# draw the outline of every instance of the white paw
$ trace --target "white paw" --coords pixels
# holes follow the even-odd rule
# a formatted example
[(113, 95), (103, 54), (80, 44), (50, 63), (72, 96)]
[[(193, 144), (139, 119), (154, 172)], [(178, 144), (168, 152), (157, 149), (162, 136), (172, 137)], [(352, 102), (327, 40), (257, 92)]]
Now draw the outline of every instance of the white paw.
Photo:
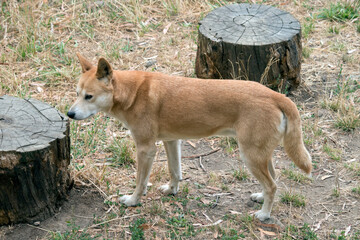
[(174, 196), (177, 192), (178, 191), (178, 187), (172, 186), (172, 187), (168, 184), (167, 184), (160, 186), (159, 189), (161, 192), (167, 195), (171, 195), (172, 193)]
[(256, 202), (261, 203), (264, 201), (263, 193), (253, 193), (253, 195), (252, 193), (250, 197), (251, 199), (251, 200)]
[(312, 173), (310, 171), (310, 173), (306, 175), (309, 179), (312, 179)]
[(122, 203), (126, 205), (127, 206), (135, 206), (139, 204), (139, 199), (137, 199), (132, 195), (125, 195), (119, 198), (120, 203)]
[(254, 213), (255, 217), (261, 221), (265, 221), (265, 220), (270, 218), (270, 213), (265, 213), (261, 211), (263, 210), (260, 210)]

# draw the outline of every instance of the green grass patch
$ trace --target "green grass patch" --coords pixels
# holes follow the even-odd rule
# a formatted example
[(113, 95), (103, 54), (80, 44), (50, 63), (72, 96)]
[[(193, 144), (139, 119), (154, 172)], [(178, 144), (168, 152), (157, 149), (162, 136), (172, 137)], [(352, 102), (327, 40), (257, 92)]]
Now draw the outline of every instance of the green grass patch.
[(299, 227), (292, 225), (290, 225), (286, 227), (285, 232), (279, 240), (290, 240), (294, 239), (313, 240), (317, 240), (319, 239), (317, 235), (314, 231), (312, 231), (310, 227), (307, 223), (303, 223), (305, 224), (301, 227)]
[(353, 111), (348, 111), (350, 112), (346, 115), (344, 115), (338, 114), (338, 115), (336, 119), (335, 124), (336, 127), (341, 129), (346, 132), (350, 132), (355, 130), (356, 128), (360, 127), (360, 115), (355, 112), (357, 110), (351, 110)]
[(98, 147), (103, 145), (106, 139), (106, 135), (105, 130), (108, 124), (109, 120), (108, 118), (103, 118), (99, 115), (94, 116), (91, 120), (87, 120), (89, 124), (84, 123), (84, 121), (71, 121), (70, 129), (71, 133), (70, 135), (72, 139), (71, 140), (72, 144), (71, 145), (71, 154), (73, 159), (82, 158), (88, 155), (96, 152), (99, 150)]
[(234, 170), (233, 175), (233, 177), (240, 181), (244, 181), (248, 179), (249, 177), (249, 175), (247, 171), (243, 168), (239, 168), (239, 170)]
[(238, 147), (237, 141), (236, 138), (230, 137), (224, 137), (226, 138), (222, 138), (220, 142), (220, 147), (224, 149), (229, 153), (233, 153)]
[(334, 52), (342, 52), (346, 51), (346, 45), (342, 42), (337, 41), (333, 43), (332, 42), (330, 49)]
[(333, 25), (335, 26), (331, 26), (328, 28), (328, 32), (330, 33), (339, 34), (340, 30), (337, 26)]
[(312, 49), (307, 47), (303, 47), (302, 50), (302, 56), (305, 58), (309, 58), (312, 52)]
[(163, 6), (166, 11), (167, 16), (169, 16), (169, 17), (178, 15), (179, 11), (179, 7), (180, 1), (175, 0), (175, 1), (162, 0), (162, 2)]
[(348, 164), (347, 163), (343, 165), (347, 168), (348, 169), (349, 169), (354, 172), (357, 176), (360, 176), (360, 163), (354, 162)]
[(311, 181), (311, 179), (302, 174), (298, 172), (296, 172), (292, 170), (284, 169), (283, 171), (282, 169), (282, 174), (288, 178), (289, 179), (295, 181), (299, 183), (306, 183), (307, 181)]
[(310, 17), (307, 17), (306, 19), (305, 17), (305, 21), (302, 27), (302, 37), (306, 39), (308, 38), (310, 34), (314, 32), (315, 26), (314, 19)]
[(245, 238), (245, 235), (243, 233), (239, 233), (239, 231), (235, 229), (231, 228), (227, 229), (223, 228), (222, 230), (221, 228), (220, 234), (222, 234), (221, 239), (222, 240), (236, 240), (241, 238)]
[(330, 99), (325, 98), (321, 104), (322, 107), (330, 110), (335, 112), (334, 121), (334, 126), (341, 129), (344, 131), (349, 132), (354, 130), (360, 126), (360, 116), (358, 107), (360, 100), (354, 93), (360, 89), (360, 85), (358, 81), (350, 78), (345, 78), (342, 74), (342, 66), (341, 66), (336, 80), (337, 82), (336, 87), (333, 92), (334, 96)]
[(332, 194), (331, 195), (335, 197), (339, 197), (340, 195), (340, 189), (339, 188), (335, 188), (332, 190)]
[(131, 146), (131, 142), (125, 139), (120, 139), (114, 138), (114, 140), (111, 145), (106, 149), (111, 152), (114, 155), (109, 159), (112, 163), (112, 166), (115, 167), (128, 166), (134, 164), (135, 162), (132, 156), (132, 150), (133, 146)]
[(191, 222), (182, 214), (180, 214), (180, 215), (167, 218), (166, 223), (167, 221), (168, 227), (168, 236), (172, 239), (183, 239), (192, 238), (196, 236), (199, 232), (201, 230), (196, 230)]
[(333, 232), (329, 235), (329, 239), (340, 240), (360, 240), (360, 231), (357, 231), (352, 234), (345, 234), (345, 231), (341, 231), (339, 235), (335, 232), (335, 230), (333, 230)]
[(144, 237), (143, 224), (147, 223), (145, 222), (147, 221), (143, 218), (139, 218), (135, 220), (129, 225), (129, 227), (131, 234), (131, 239), (134, 240), (140, 240), (145, 239)]
[(352, 192), (358, 195), (360, 195), (360, 186), (357, 187), (352, 189)]
[(153, 201), (149, 204), (151, 205), (147, 205), (147, 211), (148, 211), (150, 215), (155, 216), (162, 216), (165, 212), (165, 211), (162, 206), (162, 205), (157, 202), (157, 201)]
[(52, 232), (50, 237), (49, 240), (91, 240), (100, 239), (98, 238), (102, 235), (97, 234), (99, 235), (92, 236), (91, 234), (87, 233), (86, 229), (79, 229), (81, 228), (73, 223), (69, 222), (67, 226), (71, 229), (64, 232), (65, 233), (56, 232)]
[(331, 3), (330, 7), (322, 9), (320, 13), (316, 16), (320, 19), (322, 19), (334, 21), (341, 21), (352, 20), (358, 18), (359, 18), (360, 6), (360, 2), (358, 1), (348, 2), (344, 2), (340, 1), (335, 4)]
[(290, 204), (295, 207), (304, 207), (306, 203), (305, 202), (305, 197), (299, 194), (292, 194), (291, 192), (287, 191), (283, 193), (282, 193), (280, 197), (281, 198), (281, 202), (285, 204), (290, 205)]
[(339, 161), (341, 160), (341, 150), (339, 149), (334, 148), (327, 144), (323, 145), (323, 150), (332, 160)]

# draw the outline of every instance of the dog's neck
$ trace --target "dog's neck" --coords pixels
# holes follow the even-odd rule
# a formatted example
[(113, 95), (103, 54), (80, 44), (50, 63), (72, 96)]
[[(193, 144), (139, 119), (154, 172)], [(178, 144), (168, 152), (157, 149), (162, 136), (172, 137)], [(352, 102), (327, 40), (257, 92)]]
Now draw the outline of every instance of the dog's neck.
[(136, 99), (136, 97), (140, 88), (145, 82), (145, 78), (138, 78), (135, 71), (114, 71), (112, 85), (113, 83), (113, 87), (114, 95), (113, 100), (114, 104), (110, 112), (116, 112), (120, 111), (125, 112), (132, 108)]

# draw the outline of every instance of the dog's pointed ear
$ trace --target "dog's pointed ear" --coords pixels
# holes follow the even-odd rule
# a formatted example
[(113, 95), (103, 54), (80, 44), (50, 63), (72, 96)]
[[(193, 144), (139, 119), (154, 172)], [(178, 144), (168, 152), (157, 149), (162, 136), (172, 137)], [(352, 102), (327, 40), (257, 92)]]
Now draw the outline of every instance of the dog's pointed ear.
[(82, 72), (85, 73), (85, 72), (90, 70), (93, 66), (88, 60), (83, 57), (80, 53), (76, 53), (77, 56), (80, 62), (80, 64), (82, 68)]
[(98, 62), (97, 70), (96, 75), (98, 79), (102, 79), (106, 78), (107, 80), (111, 80), (113, 71), (112, 68), (106, 59), (102, 58), (100, 58)]

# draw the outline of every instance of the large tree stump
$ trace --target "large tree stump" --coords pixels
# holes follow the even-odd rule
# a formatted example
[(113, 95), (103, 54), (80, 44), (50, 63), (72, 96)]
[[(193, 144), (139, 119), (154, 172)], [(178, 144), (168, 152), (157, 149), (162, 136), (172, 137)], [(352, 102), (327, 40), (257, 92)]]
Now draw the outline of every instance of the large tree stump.
[(196, 61), (196, 75), (200, 78), (216, 79), (220, 78), (227, 79), (246, 79), (260, 82), (272, 88), (284, 90), (285, 86), (296, 87), (300, 84), (300, 73), (302, 49), (301, 42), (301, 25), (292, 15), (288, 13), (271, 6), (266, 5), (248, 4), (233, 4), (218, 8), (208, 14), (204, 19), (200, 21), (198, 47)]
[(53, 215), (57, 209), (68, 196), (72, 183), (68, 168), (70, 161), (70, 151), (69, 128), (68, 119), (63, 115), (49, 105), (33, 99), (26, 100), (4, 95), (0, 99), (0, 225), (12, 223), (41, 221)]

